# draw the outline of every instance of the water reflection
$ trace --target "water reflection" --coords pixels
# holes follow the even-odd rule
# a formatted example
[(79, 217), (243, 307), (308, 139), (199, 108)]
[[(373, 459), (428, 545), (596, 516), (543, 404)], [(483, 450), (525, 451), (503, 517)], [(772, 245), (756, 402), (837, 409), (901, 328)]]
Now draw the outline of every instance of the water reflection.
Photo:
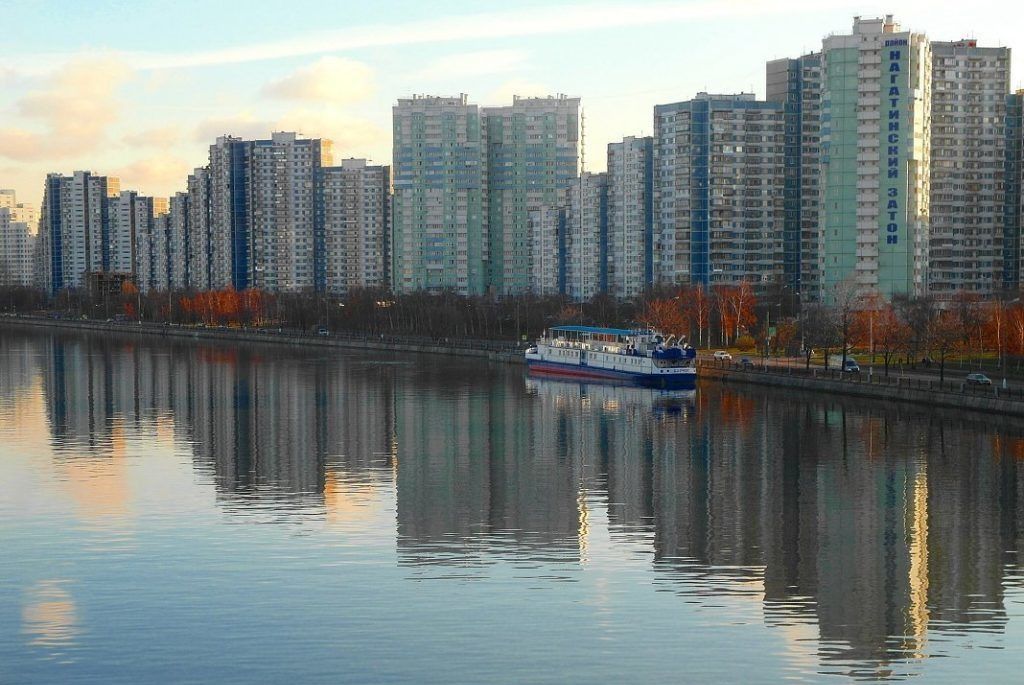
[(78, 622), (76, 606), (68, 587), (68, 581), (49, 579), (37, 582), (26, 591), (22, 614), (22, 631), (28, 637), (28, 645), (44, 649), (48, 657), (57, 658), (62, 656), (67, 648), (73, 645), (78, 632)]
[[(225, 512), (282, 521), (300, 514), (358, 529), (392, 525), (398, 564), (416, 578), (485, 578), (497, 564), (511, 564), (527, 577), (574, 581), (586, 566), (595, 537), (651, 570), (651, 583), (686, 602), (714, 609), (730, 596), (758, 605), (763, 621), (785, 638), (794, 660), (815, 670), (864, 676), (897, 675), (921, 657), (949, 653), (948, 641), (969, 633), (978, 645), (995, 647), (1008, 622), (1007, 593), (1021, 584), (1024, 440), (1019, 425), (890, 405), (864, 405), (810, 395), (702, 386), (697, 394), (665, 394), (654, 390), (524, 379), (520, 370), (432, 359), (385, 364), (374, 358), (71, 336), (0, 335), (0, 423), (17, 420), (13, 409), (41, 378), (52, 453), (60, 469), (91, 474), (70, 490), (70, 496), (97, 516), (130, 517), (123, 462), (126, 441), (138, 438), (188, 447), (197, 473), (209, 475)], [(76, 622), (74, 605), (60, 584), (45, 582), (30, 591), (23, 620), (32, 640), (68, 638)]]

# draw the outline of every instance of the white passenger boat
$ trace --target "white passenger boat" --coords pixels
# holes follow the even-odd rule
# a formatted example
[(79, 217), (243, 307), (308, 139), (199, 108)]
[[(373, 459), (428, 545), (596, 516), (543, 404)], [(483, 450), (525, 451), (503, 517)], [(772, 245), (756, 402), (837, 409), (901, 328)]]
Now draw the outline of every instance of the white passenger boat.
[(667, 337), (656, 331), (648, 329), (623, 329), (568, 325), (553, 327), (545, 331), (535, 345), (526, 350), (525, 357), (531, 374), (626, 382), (661, 388), (694, 388), (696, 380), (696, 350), (674, 336)]

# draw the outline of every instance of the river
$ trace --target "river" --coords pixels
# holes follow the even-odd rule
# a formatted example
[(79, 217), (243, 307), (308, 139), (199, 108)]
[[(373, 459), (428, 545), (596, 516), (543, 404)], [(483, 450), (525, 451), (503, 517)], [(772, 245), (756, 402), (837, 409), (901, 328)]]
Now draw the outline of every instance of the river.
[(518, 367), (443, 356), (295, 351), (291, 348), (163, 341), (141, 337), (0, 330), (0, 683), (274, 682), (391, 683), (758, 682), (912, 678), (951, 683), (1016, 680), (1024, 667), (1024, 421), (703, 381), (694, 394), (530, 379)]

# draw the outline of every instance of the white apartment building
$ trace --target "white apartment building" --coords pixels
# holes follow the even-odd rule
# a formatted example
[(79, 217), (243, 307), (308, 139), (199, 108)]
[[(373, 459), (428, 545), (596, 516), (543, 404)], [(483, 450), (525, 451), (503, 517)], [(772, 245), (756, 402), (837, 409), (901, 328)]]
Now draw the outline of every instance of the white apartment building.
[(318, 289), (331, 293), (342, 294), (357, 288), (386, 287), (388, 283), (388, 238), (390, 231), (390, 169), (386, 166), (367, 165), (366, 159), (343, 159), (340, 166), (322, 167), (321, 179), (323, 214), (323, 245), (319, 249), (322, 256), (322, 271), (317, 280)]
[[(213, 246), (216, 242), (211, 234), (211, 207), (210, 172), (208, 168), (202, 167), (194, 170), (187, 180), (187, 241), (188, 281), (183, 287), (203, 291), (211, 290), (217, 287), (213, 274), (214, 270)], [(227, 254), (221, 254), (220, 259), (226, 262), (228, 258)]]
[(0, 189), (0, 287), (13, 286), (32, 286), (38, 283), (36, 264), (36, 231), (38, 224), (38, 212), (33, 206), (17, 202), (14, 190)]
[(931, 43), (931, 97), (930, 212), (928, 290), (940, 298), (948, 298), (961, 291), (986, 296), (1003, 289), (1003, 255), (1006, 154), (1006, 104), (1010, 86), (1010, 48), (979, 48), (975, 40)]
[(330, 140), (300, 139), (293, 132), (274, 132), (270, 140), (253, 140), (250, 189), (251, 243), (251, 278), (248, 286), (273, 291), (313, 290), (316, 283), (314, 248), (317, 241), (317, 201), (316, 184), (322, 167), (332, 165), (332, 144)]
[(79, 288), (85, 284), (85, 273), (109, 271), (110, 261), (108, 236), (110, 227), (108, 198), (119, 195), (119, 179), (95, 175), (88, 171), (76, 171), (73, 175), (51, 174), (47, 176), (40, 222), (39, 240), (43, 259), (43, 283), (51, 294), (67, 288)]
[(168, 260), (170, 265), (169, 286), (175, 290), (184, 290), (190, 287), (190, 231), (189, 220), (190, 216), (189, 197), (188, 193), (179, 192), (169, 199), (168, 228)]
[(551, 296), (562, 294), (565, 289), (564, 275), (565, 259), (565, 234), (566, 210), (563, 190), (563, 202), (550, 206), (545, 206), (529, 211), (528, 225), (530, 248), (530, 291), (538, 295)]
[(584, 172), (578, 181), (574, 183), (565, 191), (564, 258), (564, 293), (574, 300), (587, 300), (606, 289), (606, 272), (604, 268), (607, 258), (608, 173)]
[(666, 284), (737, 284), (745, 281), (762, 288), (782, 281), (784, 210), (784, 112), (782, 103), (757, 101), (753, 94), (715, 95), (701, 93), (691, 101), (655, 106), (654, 167), (654, 280)]
[(168, 252), (168, 202), (166, 198), (158, 198), (135, 196), (132, 208), (134, 217), (136, 254), (134, 271), (137, 285), (142, 292), (153, 290), (166, 290), (168, 286), (169, 271)]
[(607, 290), (610, 295), (620, 298), (631, 298), (642, 293), (652, 281), (653, 267), (653, 138), (628, 136), (622, 142), (609, 144), (607, 151), (608, 187), (607, 216)]

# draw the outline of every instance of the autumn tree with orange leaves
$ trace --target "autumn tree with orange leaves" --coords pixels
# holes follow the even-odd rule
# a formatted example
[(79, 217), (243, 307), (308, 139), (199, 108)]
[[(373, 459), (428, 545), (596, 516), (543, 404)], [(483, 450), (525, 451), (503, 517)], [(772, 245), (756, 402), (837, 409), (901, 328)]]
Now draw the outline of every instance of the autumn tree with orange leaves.
[(666, 335), (688, 335), (689, 331), (688, 322), (680, 305), (680, 300), (673, 298), (660, 298), (649, 301), (643, 315), (644, 323)]
[(715, 305), (720, 319), (723, 344), (734, 342), (739, 338), (741, 331), (756, 324), (757, 320), (755, 313), (756, 299), (753, 289), (749, 282), (743, 282), (739, 285), (714, 285), (714, 295)]
[(680, 289), (679, 299), (684, 315), (688, 321), (688, 331), (694, 336), (690, 343), (701, 347), (707, 347), (709, 342), (712, 308), (712, 298), (709, 292), (702, 284)]

